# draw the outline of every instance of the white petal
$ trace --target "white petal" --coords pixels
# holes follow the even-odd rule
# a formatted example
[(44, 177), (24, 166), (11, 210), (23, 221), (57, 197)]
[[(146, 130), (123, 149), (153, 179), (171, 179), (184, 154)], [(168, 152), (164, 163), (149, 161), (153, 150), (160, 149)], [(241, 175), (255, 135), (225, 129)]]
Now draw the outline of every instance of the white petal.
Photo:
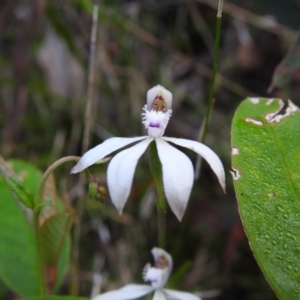
[(134, 172), (139, 158), (143, 154), (150, 143), (153, 139), (148, 137), (147, 139), (128, 149), (122, 151), (113, 157), (108, 167), (107, 174), (108, 187), (112, 201), (118, 210), (120, 214), (121, 214), (130, 192), (131, 187), (133, 179)]
[(152, 299), (153, 300), (167, 300), (164, 294), (161, 290), (156, 290)]
[(200, 300), (202, 299), (190, 293), (177, 291), (174, 290), (164, 289), (165, 294), (171, 297), (172, 297), (177, 300)]
[(76, 165), (72, 168), (71, 173), (77, 173), (82, 171), (96, 162), (101, 159), (113, 152), (130, 144), (141, 140), (147, 138), (147, 136), (141, 136), (143, 137), (126, 138), (116, 137), (110, 138), (106, 140), (102, 143), (86, 152), (81, 158)]
[(192, 150), (204, 158), (208, 163), (218, 178), (219, 182), (221, 186), (224, 191), (224, 193), (226, 188), (225, 183), (225, 173), (222, 162), (219, 158), (210, 148), (203, 144), (199, 142), (191, 140), (175, 138), (163, 137), (164, 140), (171, 142), (175, 144), (189, 149)]
[(102, 294), (98, 295), (91, 300), (127, 300), (136, 299), (138, 298), (146, 295), (153, 291), (153, 289), (151, 286), (147, 285), (129, 284), (120, 289)]
[(163, 176), (163, 182), (165, 194), (168, 202), (172, 210), (179, 220), (181, 220), (185, 211), (190, 194), (193, 183), (194, 177), (193, 167), (191, 162), (189, 158), (183, 153), (167, 143), (162, 138), (157, 138), (156, 141), (159, 158), (161, 162), (162, 166)]

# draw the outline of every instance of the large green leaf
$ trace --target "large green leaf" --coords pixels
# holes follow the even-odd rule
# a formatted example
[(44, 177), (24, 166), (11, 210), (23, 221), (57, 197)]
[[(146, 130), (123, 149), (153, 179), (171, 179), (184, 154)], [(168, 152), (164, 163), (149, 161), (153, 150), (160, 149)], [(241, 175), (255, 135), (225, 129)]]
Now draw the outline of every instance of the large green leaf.
[(2, 176), (0, 176), (0, 260), (0, 276), (7, 285), (18, 293), (23, 296), (31, 296), (39, 294), (39, 287), (37, 251), (34, 236), (32, 230), (17, 202), (14, 198), (9, 189)]
[(286, 105), (279, 99), (252, 98), (242, 102), (235, 114), (232, 126), (232, 164), (234, 184), (239, 206), (240, 215), (252, 249), (257, 260), (267, 279), (280, 299), (300, 299), (300, 110), (290, 102)]

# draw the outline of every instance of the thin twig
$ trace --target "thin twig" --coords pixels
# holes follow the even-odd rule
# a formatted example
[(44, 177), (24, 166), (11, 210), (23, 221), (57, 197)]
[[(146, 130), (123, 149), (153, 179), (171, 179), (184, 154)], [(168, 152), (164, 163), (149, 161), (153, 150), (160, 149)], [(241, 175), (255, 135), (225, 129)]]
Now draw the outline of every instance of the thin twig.
[[(207, 108), (204, 121), (199, 134), (199, 141), (204, 142), (209, 124), (211, 114), (213, 109), (214, 102), (215, 80), (216, 82), (217, 69), (219, 53), (219, 48), (221, 32), (221, 24), (222, 14), (223, 0), (219, 0), (217, 15), (216, 33), (214, 50), (213, 63), (213, 67), (210, 88), (209, 92)], [(187, 218), (184, 218), (182, 222), (179, 234), (177, 245), (175, 245), (175, 252), (176, 256), (180, 247), (179, 242), (183, 240), (183, 236), (186, 230), (187, 226)], [(202, 157), (197, 156), (195, 171), (195, 178), (197, 178), (200, 172), (201, 167)], [(185, 214), (188, 215), (192, 205), (189, 205), (186, 210)]]
[[(221, 22), (222, 16), (223, 0), (219, 0), (217, 15), (216, 36), (215, 41), (214, 54), (213, 63), (212, 74), (209, 93), (208, 100), (207, 108), (205, 116), (202, 127), (201, 126), (199, 137), (199, 142), (204, 143), (207, 133), (208, 129), (214, 104), (215, 81), (216, 81), (217, 68), (219, 55), (219, 48), (221, 32)], [(195, 178), (196, 180), (199, 176), (201, 167), (202, 160), (201, 156), (197, 156), (197, 158), (195, 170)]]
[[(212, 72), (209, 68), (202, 64), (196, 59), (185, 54), (175, 49), (168, 44), (162, 41), (154, 36), (144, 29), (141, 28), (137, 25), (113, 10), (111, 8), (101, 4), (99, 11), (99, 18), (106, 22), (112, 23), (123, 28), (127, 31), (133, 34), (141, 40), (150, 45), (168, 53), (173, 59), (189, 64), (197, 73), (209, 79), (211, 78)], [(251, 95), (252, 96), (257, 96), (254, 92), (250, 91), (242, 86), (227, 78), (221, 74), (218, 74), (217, 77), (218, 84), (223, 87), (239, 96), (243, 97)], [(91, 8), (87, 2), (85, 6), (77, 0), (77, 3), (85, 10), (90, 12)]]
[(96, 54), (97, 27), (98, 17), (98, 6), (94, 6), (93, 17), (93, 23), (91, 35), (90, 48), (89, 72), (88, 81), (88, 88), (87, 101), (85, 117), (85, 125), (83, 138), (82, 149), (82, 153), (86, 152), (88, 149), (90, 139), (90, 135), (92, 120), (92, 108), (94, 93), (95, 78)]
[[(235, 18), (253, 25), (266, 31), (273, 33), (286, 39), (290, 41), (294, 40), (295, 36), (297, 35), (297, 31), (294, 30), (277, 22), (277, 21), (273, 19), (268, 16), (261, 16), (236, 5), (227, 1), (226, 1), (223, 8), (223, 12), (230, 15)], [(217, 9), (219, 4), (219, 0), (196, 0), (197, 2), (205, 4)]]
[[(91, 34), (90, 49), (89, 65), (88, 84), (87, 97), (85, 117), (84, 124), (84, 132), (82, 146), (82, 154), (88, 150), (90, 139), (90, 135), (92, 120), (92, 111), (95, 81), (96, 42), (97, 38), (98, 9), (98, 5), (94, 5), (93, 10), (93, 21)], [(77, 219), (74, 226), (74, 232), (73, 243), (72, 264), (71, 293), (73, 295), (77, 295), (79, 291), (79, 259), (80, 251), (79, 246), (81, 231), (81, 221), (84, 205), (84, 200), (85, 196), (82, 191), (79, 196), (76, 209), (77, 213)], [(85, 181), (85, 176), (81, 174), (79, 182), (79, 186), (82, 187)]]

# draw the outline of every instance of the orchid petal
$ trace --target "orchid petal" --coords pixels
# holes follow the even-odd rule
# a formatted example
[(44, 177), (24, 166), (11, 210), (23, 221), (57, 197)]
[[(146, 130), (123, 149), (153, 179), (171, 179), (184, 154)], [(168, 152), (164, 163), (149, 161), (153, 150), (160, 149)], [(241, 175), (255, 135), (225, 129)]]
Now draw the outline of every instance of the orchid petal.
[(153, 291), (153, 289), (151, 286), (147, 285), (129, 284), (120, 289), (102, 294), (98, 295), (91, 300), (127, 300), (136, 299), (146, 295)]
[(178, 291), (166, 289), (164, 289), (165, 294), (169, 296), (178, 300), (200, 300), (202, 299), (190, 293)]
[(156, 290), (152, 299), (153, 300), (167, 300), (164, 294), (161, 290)]
[(222, 162), (219, 158), (210, 148), (203, 144), (199, 142), (186, 139), (175, 138), (163, 137), (164, 140), (189, 149), (192, 150), (204, 158), (208, 163), (209, 164), (216, 175), (223, 190), (225, 192), (226, 187), (225, 184), (225, 173)]
[(192, 187), (194, 178), (193, 166), (189, 158), (183, 153), (163, 140), (158, 138), (156, 141), (157, 148), (160, 161), (161, 161), (163, 174), (163, 182), (165, 194), (168, 202), (172, 210), (179, 220), (181, 220), (185, 211)]
[(132, 143), (145, 139), (148, 136), (144, 136), (140, 137), (126, 138), (117, 137), (113, 137), (106, 140), (102, 143), (86, 152), (80, 159), (76, 165), (72, 168), (71, 173), (77, 173), (82, 171), (85, 169), (111, 153)]
[(145, 151), (148, 146), (153, 139), (148, 137), (147, 139), (128, 149), (122, 151), (113, 157), (108, 167), (107, 174), (107, 181), (110, 194), (112, 201), (118, 210), (121, 215), (124, 206), (126, 202), (129, 195), (132, 184), (134, 172), (138, 161), (140, 157)]

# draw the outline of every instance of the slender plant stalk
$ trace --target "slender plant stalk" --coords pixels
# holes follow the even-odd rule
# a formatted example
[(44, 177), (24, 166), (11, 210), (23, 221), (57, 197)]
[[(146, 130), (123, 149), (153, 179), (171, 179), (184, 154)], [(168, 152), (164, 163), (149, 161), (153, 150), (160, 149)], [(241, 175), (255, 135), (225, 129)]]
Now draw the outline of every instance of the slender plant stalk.
[[(39, 223), (39, 219), (40, 209), (35, 209), (34, 212), (34, 229), (36, 240), (37, 250), (38, 254), (39, 268), (39, 278), (40, 296), (45, 296), (46, 290), (45, 278), (44, 269), (44, 264), (42, 251), (41, 246), (40, 228)], [(57, 167), (66, 162), (71, 161), (78, 161), (80, 157), (74, 156), (67, 156), (69, 157), (64, 157), (53, 163), (46, 171), (43, 175), (40, 184), (39, 184), (37, 193), (35, 197), (35, 202), (33, 207), (38, 208), (42, 202), (43, 193), (44, 187), (49, 176)]]
[[(91, 32), (90, 49), (89, 66), (88, 83), (87, 98), (85, 115), (84, 126), (84, 130), (82, 148), (82, 153), (85, 153), (88, 149), (90, 141), (91, 124), (93, 119), (92, 110), (94, 93), (95, 79), (96, 53), (97, 30), (98, 20), (98, 6), (94, 4), (93, 9), (93, 23)], [(80, 251), (79, 246), (81, 231), (81, 219), (83, 214), (85, 194), (83, 192), (79, 195), (76, 209), (77, 213), (77, 221), (74, 225), (74, 232), (72, 252), (72, 261), (71, 284), (71, 295), (77, 295), (79, 291), (79, 259)], [(83, 187), (85, 180), (84, 174), (80, 174), (79, 185), (81, 187)]]
[[(219, 0), (216, 25), (216, 34), (214, 50), (213, 63), (213, 67), (209, 93), (207, 108), (205, 116), (203, 123), (199, 132), (199, 141), (204, 143), (210, 122), (210, 118), (213, 110), (214, 100), (214, 94), (217, 68), (218, 62), (219, 52), (219, 48), (221, 32), (221, 23), (223, 4), (223, 0)], [(177, 255), (180, 248), (180, 245), (184, 239), (184, 235), (187, 225), (187, 218), (183, 218), (182, 225), (180, 229), (179, 236), (177, 239), (177, 243), (175, 249), (174, 258)], [(202, 157), (197, 156), (195, 171), (195, 180), (199, 177), (202, 161)], [(191, 205), (188, 205), (187, 209), (185, 214), (189, 214), (190, 209)]]
[(165, 249), (166, 245), (166, 212), (164, 211), (159, 211), (157, 207), (157, 217), (158, 235), (158, 244), (160, 248)]
[(35, 207), (39, 207), (37, 206), (41, 203), (43, 194), (44, 187), (49, 176), (54, 170), (62, 164), (66, 162), (72, 161), (76, 161), (76, 162), (81, 158), (77, 156), (66, 156), (68, 157), (64, 157), (54, 162), (46, 171), (43, 175), (40, 183), (38, 187), (37, 193), (35, 199)]
[[(215, 86), (217, 70), (219, 55), (219, 49), (221, 33), (221, 24), (223, 4), (223, 0), (219, 0), (218, 10), (217, 15), (216, 30), (216, 34), (214, 50), (213, 63), (212, 74), (211, 79), (208, 99), (207, 108), (203, 123), (199, 132), (199, 141), (204, 144), (207, 133), (213, 109), (214, 103), (214, 98)], [(197, 156), (195, 171), (195, 178), (196, 180), (199, 176), (202, 163), (202, 157)]]
[(158, 235), (158, 243), (159, 247), (164, 249), (166, 245), (166, 201), (163, 188), (162, 173), (162, 169), (157, 150), (156, 143), (152, 142), (149, 147), (150, 157), (150, 165), (151, 171), (155, 181), (157, 193), (157, 200), (156, 204), (157, 210), (157, 215)]

